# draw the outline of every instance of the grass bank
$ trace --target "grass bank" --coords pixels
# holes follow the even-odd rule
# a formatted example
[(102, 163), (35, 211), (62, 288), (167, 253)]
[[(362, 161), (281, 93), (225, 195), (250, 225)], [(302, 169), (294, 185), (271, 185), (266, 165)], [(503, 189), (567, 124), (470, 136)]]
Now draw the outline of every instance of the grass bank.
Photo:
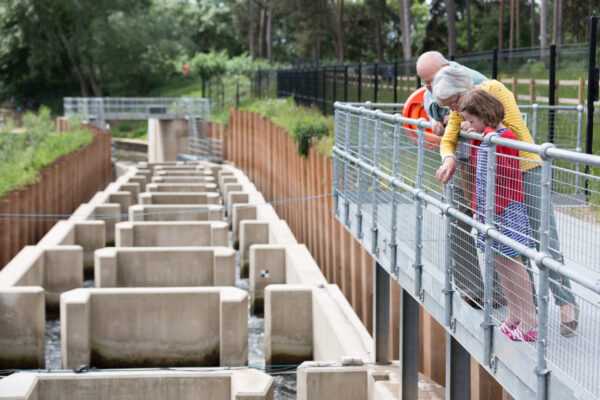
[(70, 124), (72, 128), (67, 132), (56, 132), (55, 122), (50, 118), (50, 109), (41, 107), (38, 115), (31, 113), (26, 113), (23, 118), (23, 133), (11, 133), (12, 126), (5, 126), (0, 132), (0, 197), (14, 189), (38, 181), (38, 171), (50, 164), (59, 157), (74, 151), (92, 142), (92, 133), (86, 129), (80, 127), (78, 123)]

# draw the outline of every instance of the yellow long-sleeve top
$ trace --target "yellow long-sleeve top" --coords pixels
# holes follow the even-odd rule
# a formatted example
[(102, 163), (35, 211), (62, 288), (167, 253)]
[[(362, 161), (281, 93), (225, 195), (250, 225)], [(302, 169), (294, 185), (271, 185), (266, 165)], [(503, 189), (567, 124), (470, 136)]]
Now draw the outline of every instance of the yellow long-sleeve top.
[[(505, 116), (502, 123), (514, 133), (518, 140), (528, 143), (534, 143), (534, 142), (516, 103), (514, 96), (502, 83), (496, 80), (488, 80), (476, 86), (487, 91), (492, 94), (500, 100), (504, 106)], [(448, 123), (441, 141), (440, 148), (440, 152), (442, 159), (446, 156), (450, 155), (454, 155), (458, 142), (458, 138), (461, 124), (464, 120), (460, 112), (455, 111), (451, 111)], [(540, 165), (541, 161), (541, 157), (536, 154), (523, 151), (519, 151), (520, 158), (531, 160), (535, 162), (528, 162), (521, 159), (521, 170), (526, 171)]]

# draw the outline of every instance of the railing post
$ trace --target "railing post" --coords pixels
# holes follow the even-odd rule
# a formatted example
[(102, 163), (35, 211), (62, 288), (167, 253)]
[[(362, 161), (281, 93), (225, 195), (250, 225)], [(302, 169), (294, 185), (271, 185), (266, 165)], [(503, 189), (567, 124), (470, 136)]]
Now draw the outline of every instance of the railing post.
[[(537, 265), (539, 269), (538, 294), (538, 314), (537, 365), (535, 368), (535, 372), (538, 377), (537, 382), (537, 399), (544, 400), (548, 399), (548, 377), (549, 371), (547, 367), (546, 355), (548, 331), (548, 313), (549, 291), (549, 270), (542, 264), (543, 256), (537, 260)], [(551, 144), (547, 143), (541, 153), (542, 158), (541, 205), (540, 232), (540, 254), (549, 256), (549, 240), (551, 202), (552, 182), (552, 164), (553, 160), (547, 156), (547, 149), (555, 146)]]
[(313, 103), (316, 105), (318, 102), (318, 68), (316, 67), (314, 67), (314, 71), (313, 82), (314, 85), (313, 90)]
[(393, 81), (393, 102), (396, 103), (397, 103), (397, 88), (398, 68), (398, 63), (396, 60), (394, 63), (394, 67), (393, 74), (394, 72)]
[[(392, 191), (391, 200), (392, 206), (390, 248), (390, 274), (393, 274), (398, 280), (399, 270), (396, 263), (397, 251), (397, 206), (398, 202), (397, 197), (397, 188), (390, 183), (390, 186)], [(399, 150), (401, 130), (400, 115), (396, 114), (394, 121), (393, 152), (393, 178), (396, 179), (398, 175), (399, 155)]]
[[(483, 341), (484, 365), (491, 366), (493, 326), (491, 317), (492, 309), (492, 299), (494, 268), (493, 253), (493, 239), (484, 231), (486, 237), (485, 250), (484, 298)], [(485, 219), (486, 230), (494, 227), (495, 199), (496, 167), (496, 145), (490, 140), (497, 135), (494, 131), (486, 135), (484, 139), (488, 146), (487, 153), (486, 184), (486, 196)]]
[(348, 100), (348, 65), (344, 66), (344, 102), (347, 102)]
[[(377, 218), (377, 213), (378, 209), (377, 202), (377, 176), (374, 169), (373, 171), (371, 184), (372, 188), (372, 223), (371, 230), (372, 234), (371, 253), (377, 256), (378, 235)], [(379, 168), (380, 135), (381, 127), (381, 111), (377, 110), (375, 120), (375, 140), (373, 154), (373, 165)]]
[[(599, 16), (592, 16), (590, 19), (590, 40), (588, 56), (588, 61), (589, 65), (588, 70), (588, 85), (587, 108), (586, 142), (585, 152), (588, 154), (593, 154), (593, 148), (594, 111), (594, 101), (598, 100), (599, 96), (599, 83), (600, 71), (596, 65), (597, 26)], [(588, 178), (585, 181), (585, 190), (586, 198), (589, 194), (588, 185)], [(590, 166), (586, 164), (585, 173), (590, 175)]]
[(378, 93), (378, 86), (379, 82), (378, 75), (378, 63), (374, 63), (374, 68), (373, 66), (374, 72), (374, 76), (373, 80), (374, 86), (374, 91), (373, 102), (376, 103), (377, 103)]
[[(350, 134), (350, 111), (346, 111), (345, 141), (344, 144), (347, 152), (349, 148)], [(348, 194), (345, 195), (346, 199), (344, 203), (344, 225), (350, 230), (349, 202), (348, 198)], [(348, 166), (349, 161), (346, 157), (344, 160), (344, 187), (345, 191), (349, 190), (348, 186), (349, 164)], [(359, 115), (359, 125), (362, 118), (362, 115)]]
[[(446, 332), (446, 398), (456, 400), (470, 398), (470, 355), (458, 341), (457, 342), (450, 332)], [(446, 213), (445, 220), (445, 229), (446, 237), (444, 249), (445, 255), (445, 283), (443, 292), (445, 296), (445, 325), (452, 331), (454, 330), (452, 302), (453, 293), (452, 284), (452, 256), (451, 252), (452, 246), (452, 218)], [(445, 186), (445, 203), (449, 206), (453, 206), (453, 192), (454, 178)]]
[(323, 111), (323, 115), (327, 115), (327, 108), (326, 89), (326, 73), (327, 67), (323, 65), (322, 82), (322, 93)]
[(333, 68), (333, 95), (332, 93), (333, 100), (332, 98), (334, 104), (337, 100), (337, 68), (335, 65)]
[[(422, 280), (422, 250), (423, 246), (422, 239), (423, 207), (422, 201), (419, 197), (415, 197), (415, 250), (415, 259), (412, 266), (415, 274), (414, 289), (414, 294), (417, 298), (421, 298)], [(423, 185), (424, 163), (425, 132), (423, 125), (426, 121), (425, 119), (420, 119), (417, 125), (418, 144), (417, 155), (417, 166), (416, 189), (421, 190)]]
[(361, 103), (361, 99), (362, 81), (362, 64), (359, 64), (358, 67), (358, 84), (357, 95), (358, 97), (357, 102)]
[[(453, 313), (452, 306), (452, 297), (454, 291), (452, 287), (452, 218), (446, 213), (445, 220), (445, 233), (446, 239), (444, 243), (445, 280), (444, 288), (445, 304), (445, 323), (446, 327), (451, 327), (452, 323), (452, 317)], [(446, 192), (445, 199), (445, 203), (449, 206), (453, 205), (454, 178), (452, 178), (445, 187)]]
[[(385, 270), (378, 262), (374, 261), (374, 285), (373, 318), (375, 354), (375, 362), (378, 364), (389, 364), (389, 282), (389, 275)], [(418, 327), (418, 318), (417, 325)]]
[(537, 135), (538, 127), (538, 104), (533, 104), (532, 107), (532, 113), (533, 123), (532, 134), (534, 142), (538, 141)]
[(497, 79), (498, 77), (498, 48), (493, 48), (492, 67), (492, 79)]
[[(362, 220), (363, 216), (362, 211), (362, 189), (363, 185), (362, 168), (358, 163), (356, 166), (358, 176), (357, 179), (357, 197), (356, 195), (357, 200), (356, 223), (357, 221), (356, 230), (356, 237), (361, 240), (363, 236), (362, 229)], [(365, 108), (361, 107), (360, 112), (359, 126), (358, 133), (358, 159), (362, 161), (363, 155), (363, 141), (366, 129), (365, 126), (367, 122), (363, 112)], [(350, 145), (346, 142), (346, 146)]]
[[(550, 47), (549, 74), (549, 105), (552, 106), (556, 105), (555, 97), (556, 95), (556, 45), (552, 44)], [(555, 128), (554, 124), (555, 116), (555, 112), (552, 108), (549, 111), (549, 120), (548, 125), (549, 133), (548, 140), (550, 143), (554, 143), (554, 132)]]

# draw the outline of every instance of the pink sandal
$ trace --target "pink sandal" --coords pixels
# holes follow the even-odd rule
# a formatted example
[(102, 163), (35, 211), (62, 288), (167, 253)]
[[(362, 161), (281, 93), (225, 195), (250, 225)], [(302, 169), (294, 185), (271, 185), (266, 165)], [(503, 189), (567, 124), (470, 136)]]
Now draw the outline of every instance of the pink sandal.
[(520, 341), (533, 342), (537, 341), (537, 337), (538, 333), (535, 328), (526, 333), (522, 331), (519, 327), (515, 328), (508, 333), (505, 333), (506, 336), (513, 341)]

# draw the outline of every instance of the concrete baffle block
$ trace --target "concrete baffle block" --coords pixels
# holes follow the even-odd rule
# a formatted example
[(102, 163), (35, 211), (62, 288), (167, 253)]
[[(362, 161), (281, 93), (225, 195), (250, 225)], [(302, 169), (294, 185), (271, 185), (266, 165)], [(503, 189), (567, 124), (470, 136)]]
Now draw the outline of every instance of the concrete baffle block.
[(199, 222), (185, 221), (175, 221), (153, 222), (137, 221), (135, 222), (122, 222), (116, 225), (116, 237), (115, 246), (119, 247), (148, 246), (178, 247), (183, 246), (228, 246), (228, 232), (227, 223), (222, 221)]
[(20, 287), (8, 287), (0, 288), (0, 369), (11, 369), (15, 368), (26, 369), (44, 368), (45, 364), (45, 304), (44, 289), (38, 286), (24, 286)]
[(167, 205), (163, 204), (159, 205), (143, 205), (139, 204), (130, 207), (129, 212), (129, 220), (132, 221), (223, 221), (223, 211), (222, 206), (210, 204), (187, 204)]
[(60, 293), (83, 286), (83, 250), (81, 246), (72, 245), (43, 246), (25, 246), (0, 272), (0, 287), (29, 286), (42, 286), (46, 292), (46, 306), (52, 310), (58, 310)]
[(95, 254), (95, 287), (173, 287), (196, 286), (235, 286), (235, 250), (224, 247), (118, 247), (98, 249)]
[(233, 214), (230, 211), (234, 205), (241, 204), (245, 204), (249, 203), (249, 197), (248, 193), (241, 191), (231, 191), (227, 193), (225, 203), (227, 211), (229, 215)]
[(237, 204), (232, 207), (231, 225), (233, 237), (233, 245), (235, 249), (239, 249), (239, 226), (241, 221), (248, 220), (256, 220), (257, 211), (255, 206), (244, 204)]
[(273, 378), (262, 372), (251, 369), (240, 368), (235, 370), (207, 371), (200, 370), (190, 371), (98, 371), (93, 373), (81, 374), (70, 372), (37, 373), (31, 372), (18, 372), (0, 380), (0, 400), (36, 400), (121, 399), (136, 400), (159, 399), (179, 400), (196, 399), (225, 400), (273, 400)]
[(240, 235), (238, 247), (240, 254), (240, 274), (242, 278), (249, 277), (249, 247), (255, 244), (265, 244), (269, 243), (269, 224), (266, 222), (255, 220), (245, 220), (240, 222)]
[(139, 203), (142, 204), (207, 204), (219, 204), (219, 197), (217, 193), (213, 192), (144, 192), (139, 195)]
[(299, 366), (297, 372), (297, 400), (361, 400), (368, 399), (368, 379), (367, 366), (352, 366), (338, 367), (328, 366), (335, 362), (306, 362)]
[(61, 338), (63, 361), (63, 368), (71, 368), (81, 364), (92, 365), (103, 368), (154, 367), (167, 365), (182, 366), (244, 365), (247, 361), (247, 292), (236, 288), (162, 287), (158, 288), (113, 288), (79, 289), (64, 293), (61, 297)]
[(284, 246), (265, 245), (255, 244), (250, 247), (250, 266), (249, 279), (250, 309), (252, 314), (262, 314), (264, 306), (264, 290), (268, 285), (275, 284), (285, 284), (285, 263), (286, 255)]
[(149, 183), (146, 188), (147, 192), (153, 193), (168, 192), (200, 192), (217, 193), (217, 188), (216, 184), (212, 183)]
[(265, 361), (267, 365), (299, 364), (304, 361), (313, 359), (312, 292), (312, 287), (308, 285), (270, 285), (265, 288), (265, 304), (264, 308), (265, 326)]

